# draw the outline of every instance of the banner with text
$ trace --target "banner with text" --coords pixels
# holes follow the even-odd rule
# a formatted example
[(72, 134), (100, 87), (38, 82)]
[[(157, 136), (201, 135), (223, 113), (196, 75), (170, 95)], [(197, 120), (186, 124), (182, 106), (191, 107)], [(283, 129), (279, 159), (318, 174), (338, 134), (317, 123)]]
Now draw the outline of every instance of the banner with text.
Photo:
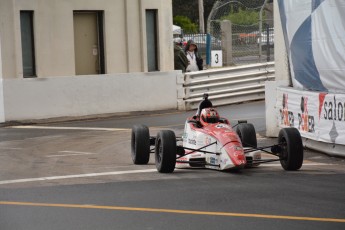
[(278, 123), (280, 127), (294, 127), (298, 129), (303, 137), (312, 139), (318, 141), (345, 145), (345, 94), (332, 94), (303, 91), (290, 88), (277, 88), (277, 99), (276, 106), (278, 114)]

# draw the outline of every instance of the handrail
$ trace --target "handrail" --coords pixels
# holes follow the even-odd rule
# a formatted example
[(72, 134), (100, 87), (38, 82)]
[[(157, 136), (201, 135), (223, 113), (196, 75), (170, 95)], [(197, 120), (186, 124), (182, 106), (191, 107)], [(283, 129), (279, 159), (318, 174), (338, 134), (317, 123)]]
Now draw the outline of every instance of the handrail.
[(275, 79), (274, 62), (270, 62), (266, 63), (262, 63), (236, 67), (230, 67), (218, 69), (214, 69), (196, 72), (190, 72), (185, 74), (183, 79), (177, 80), (182, 84), (182, 88), (180, 91), (178, 101), (179, 109), (187, 110), (196, 109), (204, 93), (208, 93), (210, 98), (215, 106), (237, 103), (256, 100), (263, 100), (265, 91), (265, 81), (270, 81)]

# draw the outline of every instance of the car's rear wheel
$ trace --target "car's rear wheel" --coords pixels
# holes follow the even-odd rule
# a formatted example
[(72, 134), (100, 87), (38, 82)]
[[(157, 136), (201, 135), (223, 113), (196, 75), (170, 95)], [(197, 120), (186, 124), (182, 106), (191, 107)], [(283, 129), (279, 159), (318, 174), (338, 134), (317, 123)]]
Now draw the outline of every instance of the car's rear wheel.
[(141, 125), (134, 125), (132, 129), (131, 144), (131, 154), (132, 160), (134, 164), (146, 164), (149, 162), (150, 152), (150, 141), (149, 130), (147, 126)]
[(174, 171), (176, 163), (176, 138), (174, 132), (169, 130), (164, 130), (159, 132), (158, 132), (156, 140), (155, 149), (155, 161), (158, 172), (163, 173), (171, 173)]
[(281, 147), (280, 160), (282, 167), (286, 170), (292, 171), (297, 170), (301, 168), (303, 163), (303, 154), (304, 156), (302, 140), (301, 136), (299, 132), (296, 128), (284, 128), (280, 130), (278, 138), (278, 142)]
[(236, 132), (238, 135), (242, 143), (242, 146), (245, 147), (250, 147), (257, 148), (257, 142), (256, 133), (255, 129), (253, 125), (249, 123), (240, 123), (236, 128)]

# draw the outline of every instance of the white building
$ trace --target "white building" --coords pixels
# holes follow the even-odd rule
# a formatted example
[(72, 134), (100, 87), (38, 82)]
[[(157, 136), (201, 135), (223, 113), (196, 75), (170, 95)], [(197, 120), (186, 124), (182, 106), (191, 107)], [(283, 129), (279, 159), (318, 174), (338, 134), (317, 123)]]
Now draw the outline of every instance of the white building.
[(68, 116), (80, 116), (96, 114), (177, 108), (177, 101), (176, 77), (181, 73), (173, 70), (172, 21), (172, 4), (170, 0), (19, 0), (0, 0), (0, 122), (12, 120), (35, 119)]

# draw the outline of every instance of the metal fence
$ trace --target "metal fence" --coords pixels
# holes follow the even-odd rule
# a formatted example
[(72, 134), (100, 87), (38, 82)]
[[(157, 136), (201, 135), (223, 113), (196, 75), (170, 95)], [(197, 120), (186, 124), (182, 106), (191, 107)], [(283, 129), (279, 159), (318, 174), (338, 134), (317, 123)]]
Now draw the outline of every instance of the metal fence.
[[(224, 55), (224, 50), (231, 49), (231, 59), (226, 59), (224, 65), (226, 66), (250, 64), (270, 61), (274, 61), (274, 38), (273, 15), (273, 4), (268, 0), (259, 0), (255, 1), (251, 0), (239, 0), (235, 1), (231, 0), (218, 0), (215, 4), (209, 16), (207, 24), (207, 33), (213, 38), (222, 42), (223, 57)], [(224, 30), (221, 25), (224, 20), (231, 21), (230, 26), (231, 36), (228, 36), (224, 42)], [(242, 20), (243, 24), (236, 24), (237, 20)], [(223, 47), (226, 43), (228, 47)], [(250, 19), (246, 19), (246, 17), (250, 17)], [(246, 20), (249, 23), (245, 24)]]

